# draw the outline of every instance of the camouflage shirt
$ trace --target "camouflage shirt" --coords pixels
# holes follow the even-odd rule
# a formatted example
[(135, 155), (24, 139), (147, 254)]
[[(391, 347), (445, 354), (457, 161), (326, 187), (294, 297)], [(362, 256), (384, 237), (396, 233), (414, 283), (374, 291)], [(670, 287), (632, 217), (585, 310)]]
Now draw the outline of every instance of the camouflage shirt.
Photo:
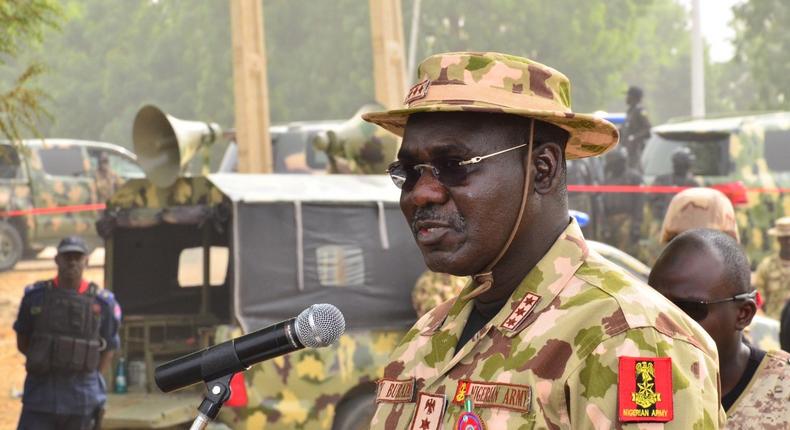
[[(488, 429), (570, 429), (642, 428), (637, 424), (619, 423), (621, 414), (631, 421), (639, 410), (629, 403), (641, 393), (633, 383), (641, 381), (652, 400), (647, 406), (670, 413), (665, 428), (690, 429), (720, 429), (725, 417), (719, 403), (720, 395), (716, 348), (711, 338), (697, 325), (654, 290), (636, 280), (588, 248), (574, 220), (537, 265), (529, 272), (503, 309), (458, 351), (454, 350), (474, 303), (455, 299), (438, 306), (419, 320), (395, 349), (377, 391), (377, 410), (372, 422), (372, 429), (455, 429), (467, 398), (472, 401), (472, 408)], [(655, 373), (638, 377), (640, 363), (656, 363)], [(471, 283), (459, 297), (474, 287)], [(647, 383), (654, 376), (656, 385)], [(661, 371), (658, 362), (666, 363)]]
[(727, 412), (728, 419), (726, 427), (736, 429), (786, 429), (790, 428), (790, 354), (783, 351), (774, 351), (766, 354), (746, 388)]
[(786, 261), (779, 258), (778, 254), (774, 254), (767, 257), (759, 264), (756, 272), (755, 285), (762, 296), (764, 300), (763, 309), (767, 316), (777, 319), (780, 317), (781, 310), (790, 293), (790, 261)]

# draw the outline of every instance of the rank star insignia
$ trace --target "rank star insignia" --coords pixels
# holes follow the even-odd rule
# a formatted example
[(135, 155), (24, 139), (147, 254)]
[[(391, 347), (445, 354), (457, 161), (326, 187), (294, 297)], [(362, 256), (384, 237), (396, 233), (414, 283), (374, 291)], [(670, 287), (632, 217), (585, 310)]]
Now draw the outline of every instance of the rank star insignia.
[(527, 293), (525, 297), (520, 301), (518, 305), (510, 314), (500, 326), (509, 330), (514, 330), (521, 325), (521, 324), (531, 313), (534, 308), (537, 304), (540, 298), (538, 295), (531, 293)]

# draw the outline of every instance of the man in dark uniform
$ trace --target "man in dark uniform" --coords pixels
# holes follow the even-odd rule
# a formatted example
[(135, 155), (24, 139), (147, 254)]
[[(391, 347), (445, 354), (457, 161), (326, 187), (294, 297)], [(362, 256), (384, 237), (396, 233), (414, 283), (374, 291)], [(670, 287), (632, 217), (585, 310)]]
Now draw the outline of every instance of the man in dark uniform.
[(60, 242), (55, 260), (58, 272), (54, 279), (38, 282), (26, 288), (14, 329), (17, 333), (17, 347), (26, 357), (27, 376), (24, 384), (23, 407), (19, 423), (19, 430), (36, 429), (98, 429), (106, 394), (105, 383), (100, 373), (108, 367), (114, 350), (119, 346), (118, 330), (121, 317), (121, 311), (112, 294), (83, 279), (82, 274), (88, 263), (88, 248), (81, 237), (70, 236)]
[(628, 107), (625, 120), (621, 130), (622, 141), (628, 153), (628, 167), (642, 172), (641, 159), (642, 151), (645, 145), (646, 141), (650, 136), (651, 123), (647, 117), (647, 113), (641, 103), (643, 95), (642, 89), (635, 86), (630, 86), (627, 91), (626, 100)]
[[(643, 216), (643, 198), (641, 193), (612, 192), (604, 194), (603, 201), (605, 216), (602, 228), (603, 241), (632, 255), (637, 255), (640, 234)], [(623, 149), (617, 148), (606, 155), (605, 176), (604, 181), (605, 185), (642, 185), (642, 179), (640, 174), (627, 166), (627, 154)]]
[[(673, 153), (671, 158), (672, 164), (672, 172), (657, 176), (653, 184), (657, 186), (671, 186), (694, 187), (699, 187), (700, 185), (693, 175), (692, 169), (695, 161), (694, 154), (687, 148), (680, 148)], [(656, 193), (650, 196), (650, 206), (653, 219), (659, 220), (663, 219), (668, 205), (672, 198), (672, 194), (662, 193)]]

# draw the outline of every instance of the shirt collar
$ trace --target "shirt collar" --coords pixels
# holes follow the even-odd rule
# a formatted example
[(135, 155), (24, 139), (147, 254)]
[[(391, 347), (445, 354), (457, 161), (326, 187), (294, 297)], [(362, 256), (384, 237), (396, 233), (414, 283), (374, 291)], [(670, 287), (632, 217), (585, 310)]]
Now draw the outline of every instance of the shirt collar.
[[(78, 294), (83, 294), (87, 291), (89, 286), (89, 282), (84, 279), (82, 279), (78, 290)], [(57, 275), (53, 280), (53, 285), (56, 289), (57, 288), (59, 283), (59, 279)]]

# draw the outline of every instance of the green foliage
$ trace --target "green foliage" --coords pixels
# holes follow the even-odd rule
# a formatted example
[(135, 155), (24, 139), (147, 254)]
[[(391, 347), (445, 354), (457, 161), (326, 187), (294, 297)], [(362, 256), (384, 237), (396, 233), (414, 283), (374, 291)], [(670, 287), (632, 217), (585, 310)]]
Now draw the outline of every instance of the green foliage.
[[(53, 0), (1, 0), (0, 5), (0, 71), (5, 71), (10, 63), (15, 63), (21, 49), (33, 43), (41, 41), (44, 28), (57, 26), (58, 8)], [(37, 134), (37, 121), (47, 113), (39, 103), (45, 95), (40, 89), (33, 86), (34, 80), (44, 72), (44, 67), (38, 62), (33, 61), (17, 67), (20, 71), (0, 81), (0, 136), (13, 140), (18, 139), (26, 132)], [(12, 82), (11, 86), (7, 88), (1, 82)]]
[(790, 54), (790, 26), (790, 3), (785, 0), (749, 0), (733, 8), (734, 19), (736, 55), (734, 67), (748, 70), (753, 80), (751, 97), (747, 98), (750, 102), (746, 107), (754, 109), (790, 109)]
[[(132, 0), (109, 2), (102, 0), (62, 0), (66, 20), (60, 33), (47, 37), (44, 44), (26, 55), (31, 58), (46, 54), (50, 72), (40, 82), (48, 96), (53, 121), (41, 130), (45, 135), (103, 140), (130, 146), (132, 117), (143, 104), (154, 103), (179, 118), (215, 121), (225, 127), (233, 127), (234, 117), (230, 20), (227, 0)], [(688, 112), (688, 19), (686, 11), (672, 0), (558, 0), (552, 3), (536, 0), (435, 0), (422, 2), (417, 59), (446, 50), (492, 50), (530, 57), (563, 71), (572, 79), (574, 110), (585, 112), (596, 110), (624, 111), (624, 90), (631, 84), (642, 85), (646, 91), (646, 103), (654, 123)], [(347, 118), (374, 97), (369, 16), (367, 1), (339, 0), (332, 2), (290, 2), (282, 0), (264, 0), (264, 11), (271, 120), (275, 122)], [(404, 35), (409, 35), (412, 0), (403, 0)]]

